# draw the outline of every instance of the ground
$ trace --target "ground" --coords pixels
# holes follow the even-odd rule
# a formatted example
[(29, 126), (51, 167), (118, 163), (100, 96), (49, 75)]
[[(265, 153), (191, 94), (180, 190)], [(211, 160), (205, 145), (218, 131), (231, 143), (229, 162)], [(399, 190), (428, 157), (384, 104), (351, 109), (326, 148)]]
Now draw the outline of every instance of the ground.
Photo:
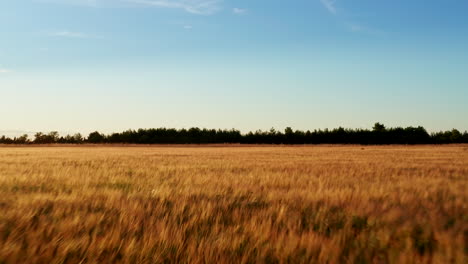
[(448, 146), (230, 146), (154, 146), (0, 147), (0, 263), (289, 263), (467, 263), (468, 243), (468, 145), (452, 145)]

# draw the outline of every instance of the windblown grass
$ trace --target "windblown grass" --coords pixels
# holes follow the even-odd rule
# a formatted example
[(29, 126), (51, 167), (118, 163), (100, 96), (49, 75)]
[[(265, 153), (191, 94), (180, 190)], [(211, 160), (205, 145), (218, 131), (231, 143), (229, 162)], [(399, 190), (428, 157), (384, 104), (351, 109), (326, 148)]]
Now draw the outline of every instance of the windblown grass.
[(456, 146), (374, 147), (349, 146), (293, 147), (116, 147), (0, 148), (0, 263), (283, 263), (467, 263), (468, 245), (468, 146)]

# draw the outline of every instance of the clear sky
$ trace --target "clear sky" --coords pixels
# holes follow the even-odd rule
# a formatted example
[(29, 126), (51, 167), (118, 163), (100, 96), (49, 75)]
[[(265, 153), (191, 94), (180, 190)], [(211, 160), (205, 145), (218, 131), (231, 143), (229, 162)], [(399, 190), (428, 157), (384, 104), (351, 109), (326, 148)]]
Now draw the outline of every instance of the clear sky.
[(86, 132), (92, 131), (115, 132), (131, 128), (176, 127), (238, 128), (243, 131), (291, 126), (295, 129), (333, 128), (340, 126), (355, 128), (369, 128), (378, 121), (390, 126), (421, 125), (432, 131), (453, 129), (468, 130), (468, 1), (461, 0), (155, 0), (4, 0), (0, 2), (0, 130)]

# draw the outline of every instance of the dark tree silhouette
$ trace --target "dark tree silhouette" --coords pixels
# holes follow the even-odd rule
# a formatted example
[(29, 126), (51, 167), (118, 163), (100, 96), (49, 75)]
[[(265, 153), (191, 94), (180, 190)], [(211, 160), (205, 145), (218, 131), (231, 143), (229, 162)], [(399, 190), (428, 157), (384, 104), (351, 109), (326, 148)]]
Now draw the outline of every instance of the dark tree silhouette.
[(373, 131), (378, 132), (384, 132), (386, 131), (386, 127), (382, 124), (381, 125), (378, 121), (377, 123), (375, 123), (373, 127)]
[(91, 143), (95, 144), (99, 143), (103, 143), (105, 142), (105, 138), (104, 135), (100, 134), (100, 133), (96, 131), (91, 133), (90, 133), (87, 139), (88, 142)]
[(58, 143), (71, 144), (90, 143), (95, 144), (112, 143), (135, 144), (222, 144), (226, 143), (249, 144), (361, 144), (365, 145), (372, 144), (435, 144), (468, 143), (468, 131), (462, 133), (455, 129), (448, 131), (429, 134), (423, 127), (406, 127), (386, 128), (382, 123), (375, 123), (372, 130), (364, 129), (348, 129), (341, 127), (330, 130), (329, 129), (308, 131), (293, 130), (290, 126), (286, 128), (283, 133), (272, 128), (268, 131), (259, 130), (243, 134), (239, 131), (234, 129), (228, 130), (199, 128), (195, 127), (188, 129), (158, 128), (131, 130), (127, 130), (120, 133), (113, 133), (109, 135), (102, 134), (97, 131), (90, 133), (86, 139), (80, 134), (70, 135), (60, 137), (58, 132), (51, 132), (47, 134), (40, 132), (36, 133), (32, 142), (27, 135), (11, 138), (4, 136), (0, 137), (0, 144), (49, 144)]

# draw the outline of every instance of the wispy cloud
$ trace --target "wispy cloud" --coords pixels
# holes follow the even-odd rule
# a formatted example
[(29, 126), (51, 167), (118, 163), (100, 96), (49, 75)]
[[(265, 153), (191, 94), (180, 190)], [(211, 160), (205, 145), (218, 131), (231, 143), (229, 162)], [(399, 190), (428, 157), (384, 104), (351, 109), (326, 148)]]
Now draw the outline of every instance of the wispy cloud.
[(342, 10), (338, 15), (338, 13), (336, 5), (336, 0), (319, 0), (322, 4), (330, 13), (331, 14), (336, 17), (336, 19), (340, 21), (343, 25), (346, 30), (353, 33), (362, 33), (377, 36), (386, 36), (385, 32), (366, 26), (363, 25), (354, 21), (349, 21), (346, 17), (345, 10), (339, 9)]
[(337, 14), (337, 10), (335, 5), (336, 1), (334, 0), (320, 0), (322, 4), (331, 14), (335, 15)]
[(365, 30), (366, 29), (362, 26), (357, 24), (352, 23), (348, 23), (347, 25), (349, 30), (352, 32), (361, 32)]
[(221, 4), (222, 0), (126, 0), (126, 2), (143, 5), (156, 7), (163, 8), (180, 9), (192, 14), (204, 15), (208, 15), (213, 14), (221, 10)]
[(11, 71), (11, 70), (3, 68), (0, 68), (0, 74), (4, 74), (12, 72)]
[(74, 32), (65, 30), (63, 31), (49, 32), (47, 35), (54, 37), (73, 38), (83, 39), (96, 38), (101, 38), (101, 37), (80, 32)]
[(191, 25), (184, 25), (183, 28), (187, 30), (190, 30), (194, 27)]
[(232, 14), (241, 15), (245, 14), (249, 11), (247, 9), (239, 8), (233, 8), (232, 12), (234, 13)]
[(77, 32), (63, 31), (59, 31), (57, 32), (52, 32), (48, 34), (51, 36), (58, 37), (75, 38), (88, 38), (88, 35), (83, 33)]
[(214, 14), (215, 13), (222, 9), (222, 2), (225, 0), (32, 0), (37, 2), (61, 4), (76, 5), (91, 7), (111, 7), (140, 6), (164, 8), (178, 9), (183, 10), (191, 14), (206, 15)]
[(104, 4), (121, 1), (119, 0), (34, 0), (32, 1), (45, 3), (64, 4), (81, 6), (98, 7)]

